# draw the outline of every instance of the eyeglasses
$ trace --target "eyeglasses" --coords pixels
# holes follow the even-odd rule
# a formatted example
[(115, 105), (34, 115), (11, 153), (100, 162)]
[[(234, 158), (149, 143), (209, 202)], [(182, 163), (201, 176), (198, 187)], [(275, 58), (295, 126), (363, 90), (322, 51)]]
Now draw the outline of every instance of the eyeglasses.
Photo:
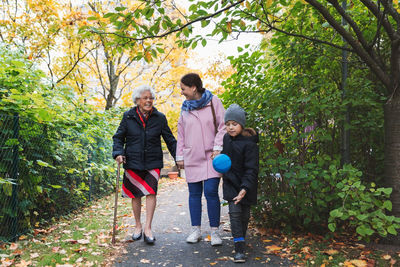
[(143, 98), (138, 98), (144, 100), (146, 101), (149, 100), (153, 101), (154, 99), (154, 97), (145, 97)]

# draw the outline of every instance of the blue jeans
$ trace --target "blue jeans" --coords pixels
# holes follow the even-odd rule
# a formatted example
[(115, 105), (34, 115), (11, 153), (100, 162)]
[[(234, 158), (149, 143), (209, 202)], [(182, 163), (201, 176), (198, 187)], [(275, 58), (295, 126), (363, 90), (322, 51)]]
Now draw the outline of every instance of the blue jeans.
[(201, 226), (202, 201), (201, 201), (203, 190), (203, 183), (204, 185), (204, 194), (206, 198), (207, 204), (207, 208), (210, 225), (212, 227), (219, 227), (220, 221), (220, 202), (218, 192), (220, 178), (212, 178), (207, 180), (199, 182), (193, 183), (188, 183), (189, 193), (189, 207), (192, 226)]

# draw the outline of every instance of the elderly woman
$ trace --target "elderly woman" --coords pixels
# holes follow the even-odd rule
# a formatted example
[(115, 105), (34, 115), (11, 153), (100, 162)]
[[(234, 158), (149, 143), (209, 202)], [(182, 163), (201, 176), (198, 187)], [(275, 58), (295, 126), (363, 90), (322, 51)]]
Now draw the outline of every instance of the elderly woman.
[[(113, 138), (113, 157), (119, 164), (123, 162), (125, 171), (123, 179), (122, 192), (123, 197), (127, 197), (132, 199), (132, 207), (136, 225), (132, 238), (135, 241), (141, 239), (143, 232), (144, 240), (147, 244), (154, 244), (155, 240), (151, 228), (153, 216), (156, 205), (156, 196), (160, 174), (160, 170), (163, 166), (163, 155), (161, 143), (161, 135), (166, 143), (170, 154), (175, 158), (176, 144), (176, 140), (169, 127), (165, 115), (157, 110), (153, 105), (155, 94), (153, 90), (150, 86), (145, 85), (135, 89), (132, 98), (136, 106), (125, 112), (121, 122)], [(143, 229), (141, 219), (141, 198), (146, 195), (146, 222)]]

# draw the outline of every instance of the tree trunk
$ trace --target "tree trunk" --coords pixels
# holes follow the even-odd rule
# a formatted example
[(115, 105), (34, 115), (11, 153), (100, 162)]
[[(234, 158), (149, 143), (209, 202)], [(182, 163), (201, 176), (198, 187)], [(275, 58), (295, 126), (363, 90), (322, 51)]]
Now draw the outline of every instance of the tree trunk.
[(107, 110), (113, 107), (115, 103), (114, 98), (115, 100), (115, 94), (116, 94), (119, 82), (119, 77), (115, 72), (115, 67), (113, 62), (109, 62), (109, 67), (108, 74), (110, 86), (108, 94), (109, 93), (106, 99), (106, 103), (105, 110)]
[[(391, 197), (392, 205), (393, 209), (392, 212), (396, 217), (400, 217), (400, 96), (395, 94), (384, 106), (384, 120), (385, 142), (385, 160), (384, 162), (386, 183), (387, 187), (391, 187), (393, 190)], [(396, 238), (389, 237), (391, 243), (400, 244), (399, 233)]]

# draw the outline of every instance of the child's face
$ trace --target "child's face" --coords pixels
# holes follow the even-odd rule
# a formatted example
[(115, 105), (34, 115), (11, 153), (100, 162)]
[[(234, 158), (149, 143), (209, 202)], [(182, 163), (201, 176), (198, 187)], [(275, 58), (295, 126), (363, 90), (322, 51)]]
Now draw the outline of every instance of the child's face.
[(227, 132), (230, 136), (234, 137), (242, 133), (243, 128), (240, 124), (235, 121), (230, 120), (225, 123), (225, 127)]

